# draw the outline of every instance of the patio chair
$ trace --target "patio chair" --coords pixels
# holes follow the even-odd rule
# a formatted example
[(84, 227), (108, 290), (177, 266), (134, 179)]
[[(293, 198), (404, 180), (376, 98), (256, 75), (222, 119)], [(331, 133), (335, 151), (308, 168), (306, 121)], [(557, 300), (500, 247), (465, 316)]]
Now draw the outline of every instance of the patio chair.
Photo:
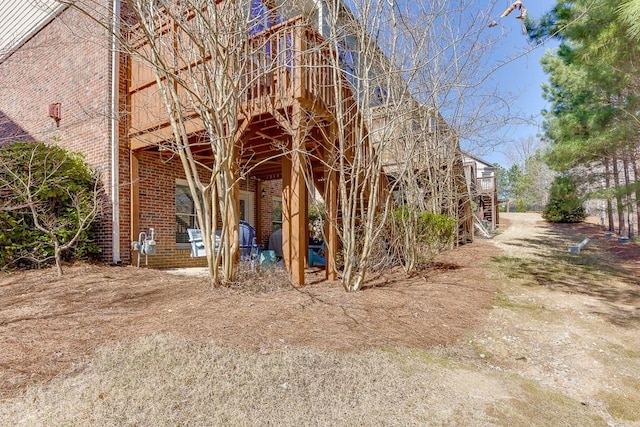
[[(245, 261), (250, 260), (253, 252), (259, 256), (259, 252), (260, 246), (256, 244), (255, 229), (250, 224), (245, 221), (240, 221), (239, 233), (240, 255), (241, 261)], [(206, 256), (205, 248), (202, 236), (202, 231), (199, 229), (187, 229), (190, 245), (191, 243), (191, 257), (201, 257)], [(216, 237), (215, 250), (218, 251), (221, 230), (216, 230)]]

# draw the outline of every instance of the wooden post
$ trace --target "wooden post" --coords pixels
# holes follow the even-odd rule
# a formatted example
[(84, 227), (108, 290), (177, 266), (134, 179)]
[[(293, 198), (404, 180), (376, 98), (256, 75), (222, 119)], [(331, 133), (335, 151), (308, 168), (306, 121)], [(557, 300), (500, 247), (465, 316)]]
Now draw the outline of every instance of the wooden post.
[[(303, 55), (304, 49), (304, 27), (300, 26), (296, 26), (294, 29), (294, 52), (293, 54), (294, 58), (298, 58), (295, 67), (295, 73), (293, 85), (294, 90), (293, 93), (295, 99), (300, 100), (303, 98), (303, 88), (306, 89), (305, 85), (306, 75), (307, 73), (304, 67), (301, 66), (304, 60), (298, 56)], [(294, 120), (296, 120), (295, 111), (293, 112)]]
[(261, 191), (264, 187), (262, 181), (256, 181), (256, 188), (254, 197), (255, 201), (255, 225), (256, 239), (256, 243), (260, 244), (263, 240), (262, 231), (262, 216), (263, 202), (261, 195)]
[(303, 200), (304, 204), (304, 210), (305, 214), (304, 223), (304, 248), (305, 248), (303, 253), (304, 257), (304, 266), (309, 266), (309, 244), (310, 232), (308, 215), (309, 209), (309, 199), (310, 195), (306, 184), (306, 180), (304, 180), (304, 185), (305, 191)]
[(307, 247), (306, 243), (307, 239), (307, 213), (305, 200), (306, 196), (306, 186), (304, 178), (304, 160), (301, 153), (294, 151), (292, 155), (291, 186), (290, 200), (291, 204), (290, 213), (290, 253), (292, 281), (294, 285), (303, 286), (305, 282), (304, 272)]
[(292, 110), (294, 135), (292, 141), (291, 159), (290, 212), (290, 251), (292, 281), (294, 285), (303, 286), (305, 283), (304, 271), (307, 248), (308, 228), (307, 197), (307, 190), (305, 176), (304, 136), (303, 132), (302, 111), (299, 105), (295, 105)]
[[(227, 230), (230, 233), (229, 238), (229, 242), (233, 242), (238, 239), (238, 249), (235, 254), (233, 260), (234, 264), (238, 264), (240, 259), (240, 246), (241, 242), (239, 240), (239, 219), (240, 199), (239, 186), (237, 182), (232, 186), (232, 195), (234, 206), (235, 204), (233, 211), (230, 210), (228, 220), (230, 225)], [(236, 213), (236, 218), (231, 213), (235, 211)]]
[(336, 259), (338, 251), (337, 220), (338, 220), (337, 209), (338, 187), (338, 179), (337, 172), (333, 169), (335, 156), (332, 154), (336, 147), (332, 147), (328, 158), (325, 158), (326, 165), (325, 178), (325, 193), (324, 195), (326, 207), (325, 234), (326, 239), (325, 246), (325, 271), (327, 280), (337, 280), (337, 272)]
[[(239, 170), (238, 165), (234, 163), (231, 173), (232, 184), (231, 187), (231, 201), (233, 204), (227, 211), (227, 215), (226, 219), (227, 223), (227, 233), (226, 238), (231, 246), (235, 240), (239, 239), (239, 218), (240, 202), (239, 179)], [(240, 243), (238, 240), (238, 250), (233, 259), (234, 265), (238, 264), (240, 259), (240, 249), (239, 247)]]

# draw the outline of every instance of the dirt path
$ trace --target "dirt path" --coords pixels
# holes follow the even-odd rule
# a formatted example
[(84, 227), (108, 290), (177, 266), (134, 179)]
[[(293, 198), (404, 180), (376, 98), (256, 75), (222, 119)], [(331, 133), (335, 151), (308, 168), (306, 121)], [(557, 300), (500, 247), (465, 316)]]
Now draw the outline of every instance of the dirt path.
[[(625, 256), (617, 257), (618, 244), (602, 237), (596, 228), (578, 225), (549, 226), (537, 214), (507, 214), (502, 217), (512, 224), (492, 241), (505, 252), (493, 262), (499, 266), (494, 278), (500, 285), (498, 297), (485, 325), (457, 349), (461, 353), (449, 352), (455, 358), (476, 366), (482, 373), (501, 372), (511, 373), (534, 382), (541, 387), (581, 403), (586, 412), (601, 417), (611, 425), (636, 425), (640, 420), (640, 282), (633, 272), (640, 260), (638, 246), (622, 248)], [(585, 236), (592, 239), (579, 254), (568, 254), (566, 245), (579, 243)]]
[[(603, 238), (597, 227), (587, 224), (551, 226), (534, 214), (506, 214), (498, 236), (444, 254), (432, 270), (409, 279), (394, 271), (380, 276), (372, 288), (347, 296), (337, 284), (317, 283), (300, 290), (283, 287), (270, 290), (230, 289), (211, 290), (203, 281), (157, 271), (86, 266), (74, 267), (64, 279), (55, 279), (46, 271), (0, 276), (0, 398), (0, 425), (306, 425), (589, 426), (640, 426), (640, 286), (639, 275), (640, 246)], [(579, 254), (568, 254), (566, 245), (578, 243), (586, 236), (592, 239)]]

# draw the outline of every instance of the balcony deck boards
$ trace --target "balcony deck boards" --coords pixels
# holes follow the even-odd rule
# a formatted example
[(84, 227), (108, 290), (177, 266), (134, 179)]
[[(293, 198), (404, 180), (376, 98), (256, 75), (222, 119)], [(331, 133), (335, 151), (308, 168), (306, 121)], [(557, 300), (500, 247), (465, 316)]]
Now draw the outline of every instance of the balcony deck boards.
[[(261, 125), (260, 132), (273, 139), (283, 138), (282, 131), (272, 131), (279, 126), (286, 128), (286, 122), (294, 106), (299, 105), (305, 110), (316, 117), (330, 119), (333, 113), (336, 96), (336, 87), (343, 86), (348, 98), (352, 96), (346, 81), (335, 82), (335, 77), (332, 71), (330, 52), (321, 36), (300, 17), (272, 27), (248, 38), (244, 55), (245, 61), (240, 76), (240, 87), (237, 107), (241, 116)], [(137, 149), (160, 143), (172, 137), (167, 110), (162, 100), (161, 92), (150, 67), (142, 62), (133, 60), (131, 67), (131, 80), (128, 93), (131, 107), (131, 122), (129, 134), (132, 140), (132, 148)], [(202, 123), (188, 107), (183, 114), (191, 114), (195, 118), (188, 125), (188, 131), (195, 134), (204, 130)], [(190, 64), (192, 72), (203, 72), (202, 64)], [(176, 73), (185, 73), (189, 65), (183, 64)], [(149, 47), (141, 42), (138, 49), (144, 53)], [(170, 37), (171, 33), (163, 31), (161, 37)], [(258, 126), (251, 126), (251, 130), (258, 131)]]

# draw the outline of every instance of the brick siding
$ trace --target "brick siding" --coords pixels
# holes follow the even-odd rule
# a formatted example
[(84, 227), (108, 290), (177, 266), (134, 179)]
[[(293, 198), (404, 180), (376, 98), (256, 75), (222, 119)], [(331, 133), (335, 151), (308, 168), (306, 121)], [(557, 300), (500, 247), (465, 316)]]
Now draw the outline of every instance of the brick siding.
[[(57, 144), (70, 151), (83, 153), (88, 163), (100, 171), (105, 193), (105, 208), (99, 219), (98, 242), (103, 251), (103, 261), (110, 262), (112, 257), (111, 166), (110, 104), (111, 77), (109, 39), (108, 34), (85, 16), (72, 8), (68, 8), (0, 64), (0, 143), (9, 141), (19, 134), (21, 138)], [(139, 170), (139, 227), (142, 232), (154, 226), (157, 243), (157, 255), (148, 256), (148, 265), (154, 267), (181, 267), (206, 265), (204, 258), (190, 258), (190, 248), (180, 249), (175, 242), (175, 179), (185, 178), (180, 162), (165, 152), (145, 152), (140, 155)], [(130, 155), (128, 147), (127, 57), (120, 54), (119, 109), (119, 174), (120, 258), (124, 264), (137, 264), (137, 253), (131, 251), (131, 243), (139, 237), (131, 235), (131, 194)], [(272, 199), (281, 195), (281, 181), (264, 181), (259, 187), (255, 179), (241, 182), (240, 189), (254, 192), (256, 210), (253, 217), (262, 222), (257, 242), (266, 244), (272, 232)], [(48, 105), (55, 102), (61, 103), (61, 119), (58, 124), (48, 116)], [(267, 191), (264, 198), (257, 192), (263, 188)], [(144, 255), (140, 264), (145, 264)]]
[[(7, 126), (5, 132), (20, 130), (23, 139), (55, 143), (72, 152), (83, 152), (88, 163), (100, 171), (106, 194), (105, 199), (110, 201), (110, 155), (111, 151), (110, 124), (110, 63), (109, 40), (107, 33), (85, 16), (72, 8), (68, 8), (0, 64), (0, 115)], [(111, 259), (111, 222), (110, 203), (105, 203), (106, 208), (99, 226), (99, 241), (105, 261)], [(48, 116), (48, 105), (57, 102), (61, 103), (61, 119), (58, 123)], [(4, 134), (8, 137), (4, 142), (10, 142), (12, 136)]]

